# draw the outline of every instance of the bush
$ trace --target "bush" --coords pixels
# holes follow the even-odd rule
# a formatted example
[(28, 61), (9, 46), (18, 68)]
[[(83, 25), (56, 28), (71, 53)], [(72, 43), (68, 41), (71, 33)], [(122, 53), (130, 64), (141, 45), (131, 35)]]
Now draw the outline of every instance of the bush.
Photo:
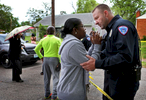
[(143, 36), (143, 39), (140, 40), (146, 40), (146, 36)]
[(48, 26), (44, 26), (40, 24), (39, 27), (39, 37), (41, 40), (44, 36), (45, 34), (46, 36), (46, 31)]

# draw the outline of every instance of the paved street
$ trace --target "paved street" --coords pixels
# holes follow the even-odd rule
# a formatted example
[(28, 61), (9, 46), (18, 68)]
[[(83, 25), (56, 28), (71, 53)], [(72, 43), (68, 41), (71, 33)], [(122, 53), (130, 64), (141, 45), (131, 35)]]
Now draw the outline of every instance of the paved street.
[[(44, 90), (43, 79), (43, 75), (40, 75), (41, 69), (41, 61), (38, 61), (36, 64), (32, 65), (23, 66), (23, 72), (21, 76), (24, 81), (23, 83), (19, 83), (13, 82), (11, 80), (12, 73), (12, 69), (7, 69), (3, 68), (0, 64), (0, 100), (42, 100), (42, 99), (44, 96)], [(135, 100), (146, 100), (146, 68), (143, 68), (142, 71), (142, 79), (140, 82), (140, 87), (136, 95)], [(94, 72), (90, 72), (92, 73), (92, 77), (94, 78), (93, 82), (97, 84), (100, 88), (103, 88), (103, 70), (95, 70)], [(92, 85), (90, 85), (90, 92), (88, 96), (88, 100), (101, 100), (102, 96), (102, 94)], [(52, 86), (52, 83), (51, 81), (51, 85)], [(51, 87), (51, 89), (53, 88)]]

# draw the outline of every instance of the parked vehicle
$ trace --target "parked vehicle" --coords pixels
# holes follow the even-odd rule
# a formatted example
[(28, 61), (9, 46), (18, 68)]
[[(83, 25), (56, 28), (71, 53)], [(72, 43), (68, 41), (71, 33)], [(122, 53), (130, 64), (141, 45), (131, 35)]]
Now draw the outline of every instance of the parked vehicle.
[[(21, 50), (21, 56), (22, 64), (28, 63), (33, 64), (39, 60), (39, 58), (35, 52), (34, 49), (36, 46), (36, 44), (27, 43), (27, 41), (25, 41), (22, 39), (21, 38), (21, 43), (25, 45), (25, 49), (24, 47), (21, 48), (22, 52)], [(8, 58), (9, 45), (9, 41), (5, 41), (5, 38), (7, 34), (0, 34), (0, 65), (1, 63), (3, 67), (6, 68), (10, 68), (11, 66), (11, 64)]]

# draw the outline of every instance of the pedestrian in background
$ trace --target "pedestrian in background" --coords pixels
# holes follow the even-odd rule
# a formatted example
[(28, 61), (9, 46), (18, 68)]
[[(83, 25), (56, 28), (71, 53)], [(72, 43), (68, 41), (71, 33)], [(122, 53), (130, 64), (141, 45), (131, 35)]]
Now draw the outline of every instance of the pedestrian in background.
[(20, 57), (21, 51), (21, 46), (25, 46), (22, 44), (21, 43), (20, 39), (22, 34), (20, 33), (16, 35), (9, 39), (10, 44), (9, 49), (8, 55), (9, 57), (10, 62), (12, 65), (12, 81), (21, 82), (23, 82), (22, 78), (21, 80), (20, 74), (22, 74), (22, 65)]
[(31, 38), (30, 36), (31, 42), (32, 44), (36, 44), (36, 38), (34, 33), (32, 33)]
[[(95, 24), (100, 26), (102, 30), (103, 29), (106, 29), (107, 33), (107, 35), (105, 39), (105, 46), (101, 53), (100, 58), (101, 56), (101, 60), (96, 60), (93, 58), (89, 56), (88, 57), (90, 60), (87, 62), (81, 64), (82, 67), (88, 71), (93, 70), (96, 68), (99, 69), (103, 69), (105, 70), (104, 85), (104, 91), (110, 95), (112, 99), (117, 100), (134, 100), (134, 97), (136, 93), (139, 88), (139, 84), (141, 67), (141, 63), (139, 57), (139, 53), (138, 36), (137, 31), (135, 27), (130, 21), (122, 19), (119, 15), (114, 16), (111, 11), (111, 10), (108, 5), (104, 4), (100, 4), (92, 12), (94, 20), (95, 20)], [(103, 95), (103, 100), (107, 100), (109, 99), (104, 96)]]
[[(87, 78), (86, 75), (87, 75), (85, 70), (80, 66), (80, 63), (87, 61), (88, 61), (88, 59), (85, 55), (87, 54), (87, 52), (82, 42), (81, 43), (81, 39), (85, 37), (86, 33), (83, 25), (80, 19), (74, 18), (70, 18), (68, 19), (67, 19), (64, 25), (64, 28), (61, 32), (61, 36), (63, 37), (63, 41), (61, 46), (59, 50), (59, 54), (61, 55), (61, 76), (58, 85), (57, 90), (59, 99), (64, 100), (86, 100), (86, 84), (87, 80), (89, 84), (89, 75)], [(99, 54), (97, 53), (100, 53), (100, 39), (99, 35), (95, 35), (97, 39), (97, 41), (95, 41), (94, 49), (92, 51), (92, 56), (96, 59), (98, 59)]]
[[(57, 98), (57, 86), (59, 79), (59, 72), (61, 71), (55, 71), (56, 67), (58, 67), (60, 63), (60, 59), (58, 54), (59, 48), (61, 44), (61, 40), (58, 37), (54, 36), (55, 32), (55, 28), (53, 26), (49, 26), (47, 29), (47, 36), (45, 38), (41, 39), (39, 43), (37, 45), (35, 49), (36, 54), (37, 54), (42, 61), (43, 63), (42, 68), (43, 66), (44, 81), (45, 95), (45, 99), (47, 99), (51, 98), (52, 100), (56, 100)], [(53, 76), (53, 92), (51, 96), (50, 85), (51, 73)], [(40, 51), (43, 47), (44, 53), (44, 55), (42, 55)]]

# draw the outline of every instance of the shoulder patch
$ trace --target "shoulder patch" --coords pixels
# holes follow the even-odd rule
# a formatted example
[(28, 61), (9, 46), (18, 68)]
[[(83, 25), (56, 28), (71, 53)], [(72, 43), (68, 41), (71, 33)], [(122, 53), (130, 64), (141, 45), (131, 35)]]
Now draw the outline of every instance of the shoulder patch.
[(126, 35), (128, 31), (128, 27), (126, 26), (119, 26), (118, 28), (119, 32), (123, 35)]
[(87, 37), (87, 40), (90, 41), (90, 37)]

